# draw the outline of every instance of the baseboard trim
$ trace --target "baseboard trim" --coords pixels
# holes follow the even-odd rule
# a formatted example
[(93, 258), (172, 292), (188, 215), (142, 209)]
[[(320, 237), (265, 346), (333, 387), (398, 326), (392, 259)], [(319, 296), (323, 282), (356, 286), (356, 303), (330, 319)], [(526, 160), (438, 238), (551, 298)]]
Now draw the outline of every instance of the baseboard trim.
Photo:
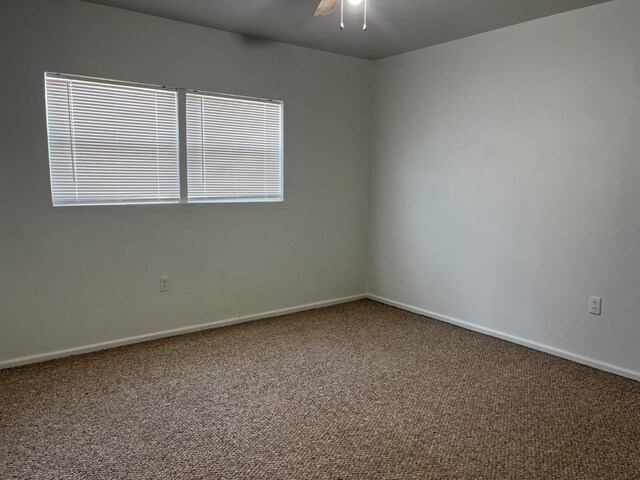
[(132, 344), (188, 333), (227, 326), (262, 319), (319, 308), (346, 303), (367, 298), (367, 294), (361, 294), (301, 305), (255, 314), (230, 318), (211, 322), (130, 337), (45, 353), (38, 354), (0, 361), (0, 369), (3, 369), (25, 365), (86, 353)]
[(524, 346), (585, 365), (601, 370), (635, 380), (640, 381), (640, 372), (636, 372), (631, 370), (606, 363), (553, 347), (519, 337), (448, 316), (372, 294), (368, 294), (366, 298), (394, 307), (431, 318), (494, 337)]

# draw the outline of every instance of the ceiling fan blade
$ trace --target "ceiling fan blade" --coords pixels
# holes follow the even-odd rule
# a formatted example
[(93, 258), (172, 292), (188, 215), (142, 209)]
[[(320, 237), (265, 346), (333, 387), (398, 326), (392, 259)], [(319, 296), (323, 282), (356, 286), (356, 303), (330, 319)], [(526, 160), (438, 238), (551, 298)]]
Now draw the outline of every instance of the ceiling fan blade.
[(333, 12), (336, 8), (340, 1), (341, 0), (321, 0), (314, 14), (315, 17), (324, 16), (329, 14)]

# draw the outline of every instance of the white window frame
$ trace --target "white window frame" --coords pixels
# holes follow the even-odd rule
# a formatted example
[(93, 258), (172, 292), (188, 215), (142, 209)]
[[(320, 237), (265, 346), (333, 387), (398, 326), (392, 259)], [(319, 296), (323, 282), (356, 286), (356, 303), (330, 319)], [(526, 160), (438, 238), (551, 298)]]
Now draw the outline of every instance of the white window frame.
[[(120, 201), (92, 203), (93, 202), (63, 203), (53, 204), (53, 190), (51, 199), (54, 207), (81, 206), (113, 206), (136, 205), (141, 206), (164, 205), (188, 205), (238, 203), (279, 203), (284, 202), (284, 106), (283, 100), (278, 100), (236, 95), (160, 85), (156, 85), (86, 76), (53, 72), (45, 72), (44, 76), (45, 82), (45, 111), (47, 106), (46, 95), (46, 78), (53, 75), (72, 80), (80, 80), (118, 85), (169, 90), (177, 92), (177, 114), (179, 185), (179, 201), (169, 201), (135, 202)], [(280, 189), (278, 197), (243, 197), (218, 199), (214, 198), (188, 201), (187, 150), (186, 92), (201, 95), (258, 102), (272, 102), (281, 105), (280, 118), (280, 149), (279, 153), (280, 169), (279, 185)], [(49, 143), (48, 111), (45, 118), (47, 125), (47, 140)], [(48, 155), (49, 168), (51, 168), (50, 156)], [(49, 177), (51, 186), (52, 179), (50, 170)]]
[[(111, 86), (130, 87), (150, 91), (172, 92), (175, 97), (175, 110), (176, 114), (175, 123), (175, 175), (179, 182), (179, 170), (180, 164), (179, 149), (178, 100), (177, 89), (163, 86), (136, 83), (76, 75), (48, 72), (44, 73), (44, 84), (48, 148), (49, 172), (51, 191), (51, 199), (53, 207), (78, 206), (105, 206), (128, 205), (160, 205), (180, 203), (180, 192), (178, 183), (176, 190), (177, 196), (156, 199), (152, 198), (142, 198), (138, 199), (124, 195), (107, 199), (89, 199), (74, 201), (68, 201), (59, 199), (56, 203), (56, 187), (54, 189), (53, 154), (55, 144), (51, 141), (55, 138), (51, 130), (52, 125), (51, 114), (55, 115), (50, 109), (48, 80), (64, 81), (93, 84), (100, 89), (100, 86)], [(65, 178), (56, 177), (59, 182)], [(73, 139), (69, 139), (73, 144)]]
[[(278, 100), (268, 99), (218, 93), (191, 89), (186, 89), (182, 95), (183, 99), (181, 104), (179, 104), (179, 115), (184, 118), (184, 143), (185, 147), (184, 166), (184, 173), (186, 177), (187, 162), (186, 147), (186, 94), (192, 94), (200, 96), (227, 99), (245, 101), (255, 103), (270, 103), (280, 105), (279, 160), (280, 169), (279, 184), (279, 192), (277, 197), (256, 197), (216, 198), (196, 199), (188, 200), (188, 179), (185, 180), (185, 202), (192, 204), (221, 203), (261, 203), (284, 202), (284, 101)], [(181, 156), (181, 166), (183, 164)]]

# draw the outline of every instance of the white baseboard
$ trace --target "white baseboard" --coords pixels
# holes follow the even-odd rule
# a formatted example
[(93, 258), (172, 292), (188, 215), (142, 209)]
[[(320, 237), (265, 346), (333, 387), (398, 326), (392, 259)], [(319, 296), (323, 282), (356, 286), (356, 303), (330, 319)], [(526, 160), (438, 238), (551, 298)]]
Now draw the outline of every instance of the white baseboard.
[(83, 346), (0, 361), (0, 369), (8, 368), (86, 353), (188, 333), (227, 326), (271, 317), (350, 302), (366, 298), (408, 311), (508, 341), (569, 360), (632, 379), (640, 381), (640, 373), (596, 360), (553, 347), (451, 317), (372, 294), (360, 294), (260, 313), (174, 329), (151, 333)]
[(640, 373), (579, 355), (560, 349), (532, 341), (485, 327), (444, 315), (385, 298), (374, 294), (368, 294), (366, 298), (408, 311), (458, 326), (524, 346), (585, 365), (635, 380), (640, 381)]
[(367, 294), (361, 294), (286, 308), (250, 315), (242, 316), (195, 325), (114, 340), (61, 350), (0, 361), (0, 369), (2, 369), (24, 365), (80, 354), (131, 344), (209, 329), (222, 327), (281, 315), (319, 308), (340, 304), (367, 298)]

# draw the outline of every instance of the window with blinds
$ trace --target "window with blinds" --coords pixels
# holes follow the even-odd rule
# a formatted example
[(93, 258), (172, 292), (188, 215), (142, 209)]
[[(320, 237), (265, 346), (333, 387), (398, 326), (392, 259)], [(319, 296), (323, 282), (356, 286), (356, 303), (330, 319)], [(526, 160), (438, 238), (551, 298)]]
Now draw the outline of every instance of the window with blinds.
[(177, 92), (160, 87), (137, 86), (108, 81), (92, 80), (47, 73), (45, 79), (51, 185), (53, 205), (131, 204), (146, 203), (176, 203), (180, 201)]
[(228, 97), (197, 92), (186, 92), (187, 177), (189, 202), (282, 201), (282, 103), (275, 101)]

